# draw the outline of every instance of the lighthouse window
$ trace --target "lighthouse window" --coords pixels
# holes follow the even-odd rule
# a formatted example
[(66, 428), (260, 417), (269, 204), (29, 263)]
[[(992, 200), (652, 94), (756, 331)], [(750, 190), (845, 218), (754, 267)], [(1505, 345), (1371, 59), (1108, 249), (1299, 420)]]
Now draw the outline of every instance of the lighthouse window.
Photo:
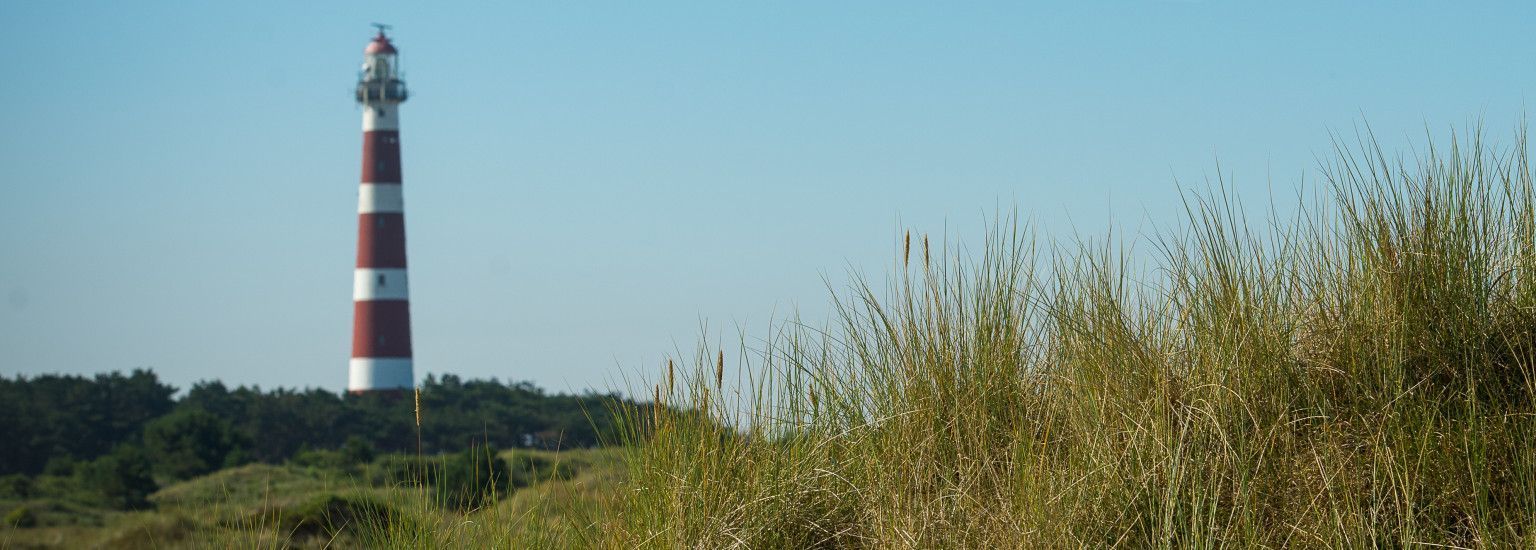
[(376, 218), (376, 226), (381, 228), (385, 226), (386, 218), (380, 216)]
[(387, 116), (385, 110), (381, 108), (377, 108), (376, 111), (377, 116), (382, 118)]
[(385, 286), (385, 275), (380, 273), (377, 277), (377, 286), (381, 287)]
[(385, 344), (385, 336), (381, 335), (378, 335), (376, 341), (377, 339), (377, 344), (381, 345)]

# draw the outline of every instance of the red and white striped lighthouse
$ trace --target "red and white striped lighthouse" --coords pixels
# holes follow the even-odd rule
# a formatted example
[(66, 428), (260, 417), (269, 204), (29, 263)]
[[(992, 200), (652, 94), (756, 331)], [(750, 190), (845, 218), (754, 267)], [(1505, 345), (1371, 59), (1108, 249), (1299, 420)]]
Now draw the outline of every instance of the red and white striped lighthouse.
[(414, 386), (408, 291), (398, 111), (408, 94), (398, 71), (397, 51), (385, 34), (386, 27), (380, 24), (378, 34), (365, 48), (365, 59), (356, 89), (356, 99), (363, 108), (363, 150), (358, 212), (358, 243), (354, 282), (354, 329), (348, 388), (349, 392), (400, 391)]

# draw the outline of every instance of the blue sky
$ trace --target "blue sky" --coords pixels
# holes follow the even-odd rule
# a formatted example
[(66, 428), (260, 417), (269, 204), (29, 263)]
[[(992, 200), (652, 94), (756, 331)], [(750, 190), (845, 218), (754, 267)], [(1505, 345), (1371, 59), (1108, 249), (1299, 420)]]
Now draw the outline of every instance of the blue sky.
[(1199, 187), (1220, 168), (1250, 205), (1312, 187), (1333, 133), (1350, 135), (1367, 120), (1388, 147), (1404, 149), (1482, 119), (1495, 139), (1506, 141), (1536, 90), (1536, 7), (1525, 3), (1121, 2), (926, 4), (893, 2), (420, 4), (281, 2), (52, 2), (9, 0), (0, 2), (0, 374), (85, 373), (150, 366), (177, 386), (215, 377), (237, 385), (344, 387), (349, 349), (361, 116), (349, 95), (373, 21), (391, 22), (413, 97), (401, 110), (417, 371), (532, 381), (556, 390), (606, 389), (698, 341), (762, 335), (769, 320), (798, 310), (811, 322), (827, 315), (828, 287), (842, 287), (850, 270), (880, 276), (892, 262), (901, 227), (978, 242), (986, 216), (1015, 206), (1041, 229), (1056, 234), (1133, 234), (1179, 223), (1179, 185)]

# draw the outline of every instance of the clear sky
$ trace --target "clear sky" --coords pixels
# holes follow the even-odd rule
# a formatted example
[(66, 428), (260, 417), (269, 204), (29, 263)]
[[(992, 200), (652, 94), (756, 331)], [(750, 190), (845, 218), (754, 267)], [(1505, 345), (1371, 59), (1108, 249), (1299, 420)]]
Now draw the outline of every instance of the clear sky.
[(391, 23), (413, 96), (401, 113), (417, 376), (431, 372), (532, 381), (555, 390), (607, 389), (699, 340), (762, 334), (768, 320), (798, 309), (812, 322), (827, 315), (827, 285), (842, 287), (850, 270), (879, 275), (892, 263), (901, 226), (978, 242), (987, 215), (1013, 206), (1052, 233), (1141, 232), (1179, 220), (1178, 185), (1201, 186), (1220, 166), (1244, 200), (1260, 204), (1312, 185), (1333, 133), (1349, 134), (1367, 120), (1389, 147), (1402, 148), (1482, 119), (1495, 139), (1509, 136), (1536, 90), (1536, 4), (1423, 2), (1064, 2), (1050, 8), (1031, 3), (774, 2), (612, 3), (68, 2), (0, 0), (0, 374), (87, 373), (150, 366), (178, 387), (212, 377), (234, 384), (342, 389), (346, 384), (361, 135), (351, 91), (373, 20)]

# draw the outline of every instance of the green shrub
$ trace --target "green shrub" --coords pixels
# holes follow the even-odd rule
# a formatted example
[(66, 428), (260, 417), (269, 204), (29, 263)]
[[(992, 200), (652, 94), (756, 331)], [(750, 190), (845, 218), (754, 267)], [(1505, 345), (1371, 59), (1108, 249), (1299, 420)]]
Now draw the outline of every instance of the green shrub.
[(23, 474), (9, 474), (11, 475), (0, 476), (0, 497), (20, 499), (32, 498), (34, 492), (34, 482), (31, 478)]
[[(91, 490), (83, 490), (78, 470), (74, 475), (63, 477), (43, 474), (32, 478), (30, 491), (32, 498), (45, 497), (58, 497), (85, 496), (73, 500), (95, 502), (96, 492)], [(83, 463), (82, 467), (87, 463)]]
[(526, 452), (517, 452), (511, 454), (508, 464), (511, 477), (509, 481), (511, 487), (515, 489), (530, 486), (543, 481), (560, 480), (566, 480), (574, 477), (575, 471), (568, 462), (556, 462), (544, 456)]
[(508, 494), (512, 477), (507, 462), (498, 456), (495, 448), (488, 446), (473, 446), (461, 453), (447, 457), (442, 464), (440, 477), (435, 484), (439, 500), (450, 508), (462, 510), (475, 509), (490, 503)]
[(346, 464), (353, 465), (357, 465), (369, 463), (375, 459), (376, 453), (375, 447), (365, 439), (356, 435), (352, 435), (347, 438), (340, 450), (341, 458)]
[(25, 506), (18, 506), (7, 513), (4, 520), (6, 525), (17, 528), (29, 528), (37, 526), (38, 520), (36, 516), (32, 510)]
[(52, 476), (65, 477), (73, 475), (76, 467), (79, 462), (74, 457), (67, 455), (59, 455), (49, 458), (44, 468), (43, 474)]
[(358, 532), (371, 530), (386, 531), (397, 520), (398, 514), (389, 506), (373, 498), (360, 495), (340, 495), (327, 493), (313, 497), (298, 505), (280, 512), (280, 526), (295, 539), (319, 536), (329, 539), (344, 531)]
[(307, 449), (302, 449), (294, 454), (289, 461), (293, 465), (304, 467), (334, 470), (341, 470), (351, 465), (340, 451)]
[(395, 454), (387, 454), (377, 459), (372, 468), (371, 482), (376, 485), (397, 486), (401, 485), (416, 486), (433, 484), (441, 472), (443, 463), (443, 457), (418, 457), (413, 455)]
[(119, 445), (112, 453), (80, 466), (76, 471), (76, 482), (81, 489), (95, 495), (99, 502), (109, 507), (123, 510), (144, 508), (150, 505), (146, 498), (158, 488), (151, 474), (151, 463), (146, 454), (139, 448), (127, 445)]

